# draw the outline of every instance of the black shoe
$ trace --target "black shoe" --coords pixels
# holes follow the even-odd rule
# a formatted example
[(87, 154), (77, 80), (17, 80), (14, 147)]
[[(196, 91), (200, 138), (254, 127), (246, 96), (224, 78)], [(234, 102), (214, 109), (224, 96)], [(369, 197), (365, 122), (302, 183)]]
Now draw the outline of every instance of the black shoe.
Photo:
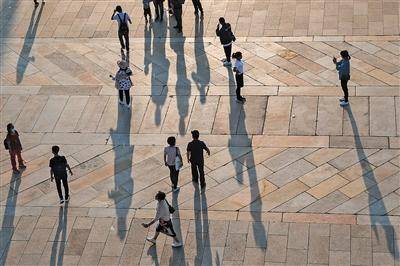
[(177, 33), (182, 33), (182, 30), (180, 29), (178, 29)]
[(36, 1), (34, 1), (35, 8), (36, 7), (40, 4)]
[(175, 26), (172, 28), (177, 29), (179, 28), (179, 26)]
[(158, 21), (159, 20), (159, 16), (156, 16), (155, 21)]
[(60, 199), (60, 203), (58, 204), (63, 205), (64, 204), (64, 200), (62, 199)]
[(70, 195), (66, 196), (65, 201), (66, 202), (68, 202), (70, 200), (70, 196), (68, 196)]
[(196, 180), (192, 179), (192, 182), (197, 183), (198, 183), (198, 180)]

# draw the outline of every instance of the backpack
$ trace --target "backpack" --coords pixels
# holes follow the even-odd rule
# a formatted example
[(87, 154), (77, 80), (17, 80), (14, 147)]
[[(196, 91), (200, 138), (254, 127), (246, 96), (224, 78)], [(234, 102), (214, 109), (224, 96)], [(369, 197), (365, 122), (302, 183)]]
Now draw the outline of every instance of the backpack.
[(67, 174), (66, 165), (65, 163), (61, 163), (61, 162), (62, 161), (58, 162), (52, 166), (52, 170), (55, 176), (62, 176)]
[(9, 145), (6, 137), (3, 142), (4, 146), (6, 150), (9, 150)]
[(222, 44), (227, 44), (231, 42), (231, 41), (235, 41), (236, 39), (230, 28), (222, 28), (220, 31), (220, 39)]
[(128, 33), (129, 31), (129, 30), (126, 19), (126, 13), (124, 13), (123, 21), (118, 13), (117, 15), (120, 20), (120, 22), (119, 31), (124, 34), (124, 33)]

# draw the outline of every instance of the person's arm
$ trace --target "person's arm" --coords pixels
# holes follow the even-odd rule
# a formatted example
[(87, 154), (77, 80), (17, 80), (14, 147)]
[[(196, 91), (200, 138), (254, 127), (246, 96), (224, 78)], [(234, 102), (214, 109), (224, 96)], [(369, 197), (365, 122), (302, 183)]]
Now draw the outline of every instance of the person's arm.
[(54, 174), (52, 169), (50, 169), (50, 181), (53, 182), (54, 178)]
[(127, 20), (128, 20), (131, 25), (132, 23), (132, 22), (130, 17), (127, 13)]
[(203, 142), (204, 146), (203, 149), (206, 150), (206, 151), (209, 157), (210, 155), (210, 151), (206, 144)]
[(216, 30), (216, 34), (219, 38), (220, 35), (220, 32), (219, 25), (218, 23)]
[(160, 216), (160, 203), (157, 203), (157, 208), (155, 218), (148, 223), (146, 224), (147, 223), (142, 223), (142, 226), (146, 228), (150, 226), (155, 223), (155, 222), (159, 220)]
[(113, 14), (112, 12), (111, 20), (116, 20), (114, 18), (116, 10), (114, 8)]
[(168, 166), (167, 161), (167, 154), (165, 150), (164, 151), (164, 162), (165, 166)]
[(68, 169), (70, 174), (71, 174), (72, 177), (73, 173), (68, 163), (67, 162), (67, 161), (64, 156), (66, 168)]

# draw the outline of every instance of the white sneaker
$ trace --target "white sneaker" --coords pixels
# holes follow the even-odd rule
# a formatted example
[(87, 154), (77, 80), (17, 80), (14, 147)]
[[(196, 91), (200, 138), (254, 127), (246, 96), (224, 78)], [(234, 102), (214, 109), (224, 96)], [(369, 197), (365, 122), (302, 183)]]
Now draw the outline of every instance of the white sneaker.
[(223, 64), (223, 66), (232, 66), (232, 63), (227, 61), (226, 60)]
[(171, 246), (174, 248), (177, 248), (183, 246), (183, 243), (181, 242), (176, 242), (174, 241)]
[(346, 101), (342, 101), (341, 103), (340, 101), (340, 106), (345, 107), (343, 106), (348, 106), (349, 104), (348, 100), (346, 103)]
[(340, 98), (339, 100), (340, 102), (344, 102), (345, 100), (345, 98)]
[(127, 108), (130, 109), (131, 107), (131, 101), (128, 106), (127, 104)]
[(118, 103), (121, 105), (125, 104), (124, 103), (123, 101), (119, 100), (118, 99)]
[(146, 240), (154, 244), (156, 244), (156, 240), (152, 238), (148, 237), (147, 236)]
[(180, 189), (180, 187), (176, 187), (175, 190), (173, 187), (172, 191), (174, 192), (178, 192)]

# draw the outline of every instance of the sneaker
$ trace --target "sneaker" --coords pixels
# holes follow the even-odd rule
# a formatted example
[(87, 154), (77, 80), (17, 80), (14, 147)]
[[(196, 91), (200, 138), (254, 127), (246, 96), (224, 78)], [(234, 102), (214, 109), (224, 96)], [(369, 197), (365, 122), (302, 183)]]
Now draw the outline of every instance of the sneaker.
[(65, 200), (61, 199), (59, 204), (62, 205), (64, 204), (64, 201)]
[(345, 100), (345, 98), (340, 98), (339, 100), (340, 102), (344, 102)]
[(172, 27), (175, 29), (176, 29), (180, 28), (177, 26)]
[(34, 1), (35, 8), (36, 7), (40, 4), (36, 1)]
[(183, 243), (181, 242), (176, 242), (174, 241), (171, 246), (174, 248), (177, 248), (183, 246)]
[(246, 98), (242, 97), (241, 101), (242, 100), (244, 102), (246, 102)]
[(178, 29), (177, 33), (182, 33), (182, 30), (180, 29)]
[(156, 240), (152, 238), (148, 237), (147, 236), (146, 240), (154, 244), (156, 244)]
[(66, 196), (65, 201), (66, 202), (68, 202), (70, 200), (70, 196), (68, 196), (70, 195)]
[(180, 189), (180, 187), (175, 187), (177, 188), (173, 188), (172, 191), (174, 192), (178, 192)]
[(232, 63), (227, 61), (224, 61), (223, 66), (232, 66)]
[(125, 104), (124, 103), (123, 101), (119, 100), (118, 99), (118, 103), (121, 105)]
[(26, 169), (26, 166), (23, 164), (18, 166), (20, 167), (18, 168), (22, 169)]
[(346, 101), (342, 101), (341, 103), (340, 101), (340, 106), (345, 107), (343, 106), (348, 106), (349, 104), (348, 100), (346, 103)]
[(241, 100), (236, 99), (236, 102), (241, 104), (245, 103), (243, 102), (245, 101)]

